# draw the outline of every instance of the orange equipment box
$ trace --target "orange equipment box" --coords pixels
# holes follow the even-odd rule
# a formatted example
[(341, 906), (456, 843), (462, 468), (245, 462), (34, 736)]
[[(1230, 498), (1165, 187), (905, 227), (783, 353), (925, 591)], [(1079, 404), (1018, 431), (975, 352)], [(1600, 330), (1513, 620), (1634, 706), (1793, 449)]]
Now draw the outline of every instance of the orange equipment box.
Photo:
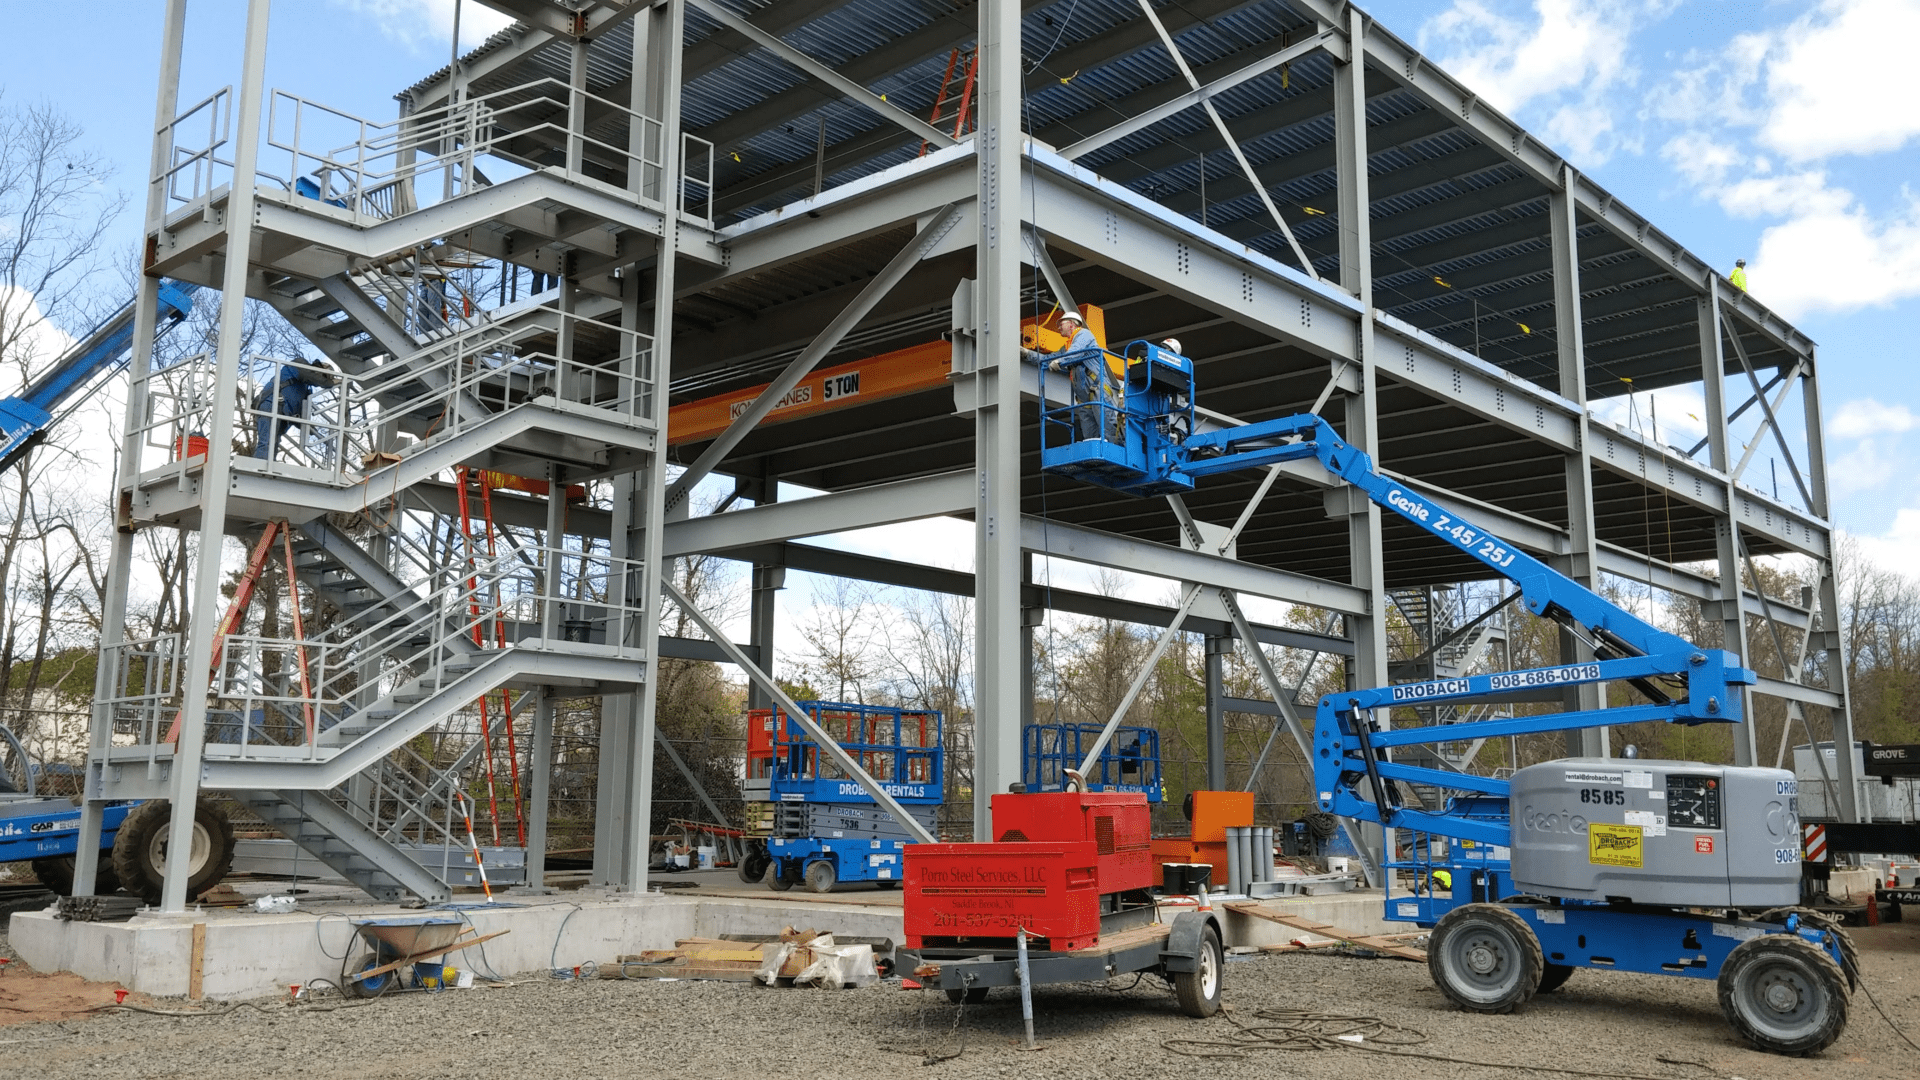
[(1192, 804), (1190, 836), (1183, 838), (1163, 838), (1152, 841), (1155, 886), (1164, 886), (1163, 865), (1167, 863), (1204, 863), (1214, 866), (1213, 881), (1226, 881), (1227, 863), (1226, 828), (1251, 826), (1254, 822), (1254, 796), (1252, 792), (1194, 791), (1191, 795)]

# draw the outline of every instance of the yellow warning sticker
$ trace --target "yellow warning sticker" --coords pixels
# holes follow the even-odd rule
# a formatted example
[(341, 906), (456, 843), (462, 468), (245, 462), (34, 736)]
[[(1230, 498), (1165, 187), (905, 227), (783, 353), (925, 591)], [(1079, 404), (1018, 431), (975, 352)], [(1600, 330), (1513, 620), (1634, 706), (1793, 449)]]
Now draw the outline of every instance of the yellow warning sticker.
[(1639, 826), (1589, 823), (1589, 864), (1596, 865), (1641, 868), (1643, 864), (1643, 828)]

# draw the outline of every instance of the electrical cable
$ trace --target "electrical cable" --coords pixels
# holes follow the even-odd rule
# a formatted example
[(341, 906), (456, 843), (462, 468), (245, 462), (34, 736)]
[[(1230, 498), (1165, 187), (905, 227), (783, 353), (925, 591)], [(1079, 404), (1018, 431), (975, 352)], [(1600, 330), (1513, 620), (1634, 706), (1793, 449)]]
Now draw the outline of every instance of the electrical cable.
[[(1236, 1031), (1231, 1037), (1218, 1039), (1178, 1038), (1163, 1040), (1161, 1046), (1173, 1054), (1200, 1059), (1251, 1060), (1251, 1051), (1293, 1051), (1347, 1049), (1393, 1057), (1414, 1059), (1481, 1068), (1618, 1080), (1674, 1080), (1670, 1077), (1620, 1071), (1589, 1070), (1532, 1063), (1500, 1063), (1406, 1049), (1429, 1041), (1426, 1032), (1375, 1017), (1341, 1015), (1298, 1010), (1262, 1009), (1252, 1013), (1253, 1019), (1268, 1022), (1250, 1026), (1229, 1013), (1223, 1013)], [(1695, 1062), (1661, 1059), (1674, 1064), (1700, 1065)]]

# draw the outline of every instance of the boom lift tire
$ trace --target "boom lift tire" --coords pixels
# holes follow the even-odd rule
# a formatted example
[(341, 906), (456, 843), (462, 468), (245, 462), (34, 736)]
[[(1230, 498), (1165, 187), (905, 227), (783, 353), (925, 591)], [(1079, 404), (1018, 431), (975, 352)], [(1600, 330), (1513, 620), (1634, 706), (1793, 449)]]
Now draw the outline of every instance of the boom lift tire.
[[(59, 896), (70, 896), (76, 874), (76, 860), (74, 856), (51, 856), (31, 861), (31, 868), (40, 882)], [(96, 876), (95, 895), (114, 895), (121, 886), (109, 851), (104, 850), (100, 853)]]
[(746, 884), (758, 884), (764, 879), (771, 862), (770, 856), (760, 849), (752, 848), (742, 857), (736, 869), (739, 879)]
[(822, 859), (809, 863), (804, 872), (804, 880), (809, 890), (818, 894), (831, 893), (837, 883), (837, 872), (832, 862)]
[(1429, 944), (1428, 961), (1431, 978), (1444, 994), (1457, 1005), (1475, 1012), (1507, 1014), (1533, 997), (1540, 987), (1545, 961), (1537, 938), (1518, 915), (1501, 905), (1478, 903), (1456, 907), (1437, 922)]
[(796, 878), (788, 874), (786, 868), (788, 860), (780, 859), (773, 859), (769, 868), (764, 875), (764, 881), (772, 890), (782, 892), (788, 891), (798, 882)]
[(1555, 991), (1565, 984), (1574, 972), (1574, 966), (1546, 961), (1543, 965), (1541, 977), (1536, 994), (1545, 994)]
[(1759, 1050), (1790, 1055), (1812, 1054), (1829, 1047), (1846, 1027), (1848, 1008), (1846, 981), (1839, 965), (1821, 948), (1793, 933), (1761, 936), (1739, 944), (1723, 964), (1717, 980), (1718, 998), (1724, 1015), (1737, 1034)]
[(1194, 972), (1174, 972), (1173, 980), (1176, 997), (1182, 1012), (1190, 1017), (1207, 1018), (1217, 1013), (1220, 1007), (1222, 975), (1225, 966), (1219, 933), (1210, 925), (1203, 932)]
[[(161, 900), (168, 855), (167, 848), (171, 814), (170, 802), (157, 800), (142, 803), (127, 815), (117, 835), (111, 858), (123, 889), (154, 904)], [(191, 901), (222, 880), (230, 872), (234, 854), (234, 830), (225, 813), (207, 801), (196, 803), (189, 864), (187, 898)]]

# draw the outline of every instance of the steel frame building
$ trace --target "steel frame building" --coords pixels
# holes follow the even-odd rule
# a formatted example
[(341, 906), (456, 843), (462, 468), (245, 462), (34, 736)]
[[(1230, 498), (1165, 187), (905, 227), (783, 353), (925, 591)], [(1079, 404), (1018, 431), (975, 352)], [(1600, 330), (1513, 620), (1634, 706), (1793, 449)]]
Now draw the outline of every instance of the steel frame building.
[[(1215, 425), (1321, 410), (1398, 478), (1590, 583), (1609, 573), (1702, 601), (1734, 651), (1779, 647), (1748, 624), (1804, 629), (1819, 680), (1763, 679), (1756, 690), (1828, 719), (1833, 739), (1850, 741), (1814, 343), (1362, 12), (1336, 0), (803, 0), (482, 0), (520, 22), (401, 94), (397, 121), (369, 122), (266, 87), (269, 0), (250, 0), (240, 84), (183, 107), (179, 80), (186, 2), (168, 0), (150, 184), (138, 340), (150, 341), (162, 275), (269, 303), (333, 361), (291, 441), (261, 382), (282, 366), (244, 357), (239, 304), (225, 304), (216, 347), (164, 370), (137, 354), (116, 494), (119, 514), (88, 774), (87, 830), (105, 800), (227, 792), (376, 896), (447, 894), (399, 845), (452, 813), (458, 776), (397, 765), (411, 740), (446, 727), (502, 686), (532, 692), (529, 860), (538, 881), (555, 693), (604, 695), (594, 880), (634, 890), (645, 886), (656, 659), (677, 656), (742, 662), (762, 703), (778, 691), (752, 665), (772, 658), (773, 597), (788, 567), (974, 597), (976, 793), (1014, 783), (1032, 690), (1032, 630), (1045, 606), (1207, 633), (1211, 780), (1226, 783), (1219, 657), (1239, 638), (1340, 653), (1356, 686), (1416, 675), (1388, 663), (1387, 609), (1475, 567), (1304, 467), (1205, 481), (1186, 500), (1140, 500), (1044, 477), (1037, 468), (1037, 369), (1020, 359), (1022, 322), (1063, 303), (1101, 305), (1110, 341), (1178, 334), (1196, 361), (1202, 415)], [(331, 620), (323, 633), (221, 634), (222, 538), (256, 540), (272, 521), (288, 522), (283, 554)], [(662, 569), (697, 552), (754, 565), (751, 641), (661, 638)], [(164, 639), (130, 640), (125, 617), (137, 535), (154, 528), (198, 536), (189, 630)], [(973, 519), (972, 575), (833, 551), (796, 539), (938, 515)], [(1034, 556), (1078, 560), (1198, 585), (1216, 603), (1196, 613), (1034, 586)], [(1698, 386), (1709, 436), (1690, 451), (1605, 423), (1589, 405), (1624, 392)], [(933, 379), (899, 390), (843, 384), (840, 407), (777, 413), (820, 389), (818, 370), (946, 338)], [(549, 482), (495, 501), (508, 554), (454, 558), (460, 465)], [(1799, 604), (1728, 586), (1757, 555), (1808, 557), (1821, 585)], [(1249, 623), (1243, 594), (1338, 615), (1325, 635)], [(671, 406), (736, 393), (725, 431), (676, 441)], [(1780, 499), (1744, 479), (1764, 436), (1789, 465), (1795, 488)], [(736, 483), (721, 513), (690, 514), (689, 489), (714, 474)], [(1254, 649), (1276, 713), (1305, 745), (1291, 694)], [(610, 505), (568, 507), (567, 484), (609, 483)], [(1428, 616), (1429, 654), (1471, 629)], [(1779, 417), (1797, 390), (1804, 421), (1798, 446)], [(1753, 409), (1761, 427), (1743, 453), (1730, 425)], [(184, 907), (185, 874), (169, 873), (164, 908)], [(502, 281), (497, 296), (460, 287), (477, 273)], [(781, 503), (781, 481), (825, 492)], [(1746, 724), (1735, 757), (1760, 757)]]

